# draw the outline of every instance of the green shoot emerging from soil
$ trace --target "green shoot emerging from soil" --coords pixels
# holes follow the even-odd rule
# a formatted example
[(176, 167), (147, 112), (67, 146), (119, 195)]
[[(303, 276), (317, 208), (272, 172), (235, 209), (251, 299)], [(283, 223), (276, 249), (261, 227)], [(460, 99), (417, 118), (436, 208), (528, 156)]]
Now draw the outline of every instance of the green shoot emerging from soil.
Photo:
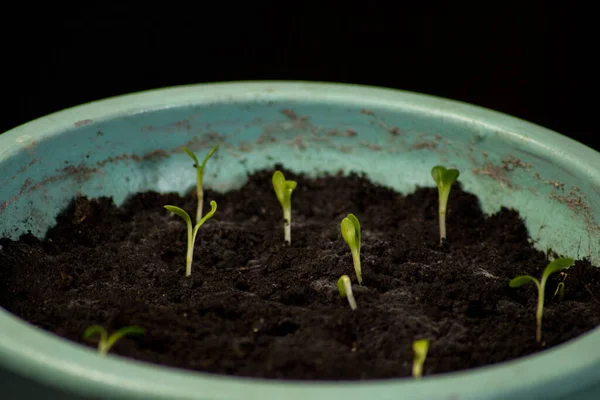
[(439, 221), (440, 243), (441, 245), (446, 238), (446, 216), (448, 199), (452, 185), (459, 176), (459, 171), (456, 169), (447, 169), (440, 165), (438, 165), (432, 168), (431, 173), (433, 179), (438, 187), (439, 201)]
[(344, 239), (350, 248), (353, 260), (355, 271), (359, 285), (362, 285), (362, 279), (360, 255), (361, 245), (361, 230), (359, 220), (352, 214), (348, 214), (348, 216), (341, 221), (341, 232)]
[(85, 330), (83, 336), (84, 339), (88, 339), (95, 335), (99, 334), (100, 336), (98, 344), (98, 353), (102, 356), (106, 355), (107, 353), (114, 344), (123, 337), (127, 335), (140, 335), (145, 332), (143, 328), (133, 326), (129, 326), (121, 328), (109, 336), (104, 328), (98, 325), (92, 325)]
[(546, 283), (548, 278), (551, 274), (565, 269), (573, 265), (574, 260), (570, 258), (558, 258), (551, 262), (550, 262), (544, 270), (540, 281), (533, 277), (528, 275), (517, 276), (508, 283), (511, 288), (517, 288), (529, 282), (533, 282), (536, 286), (538, 290), (538, 300), (536, 316), (537, 325), (536, 336), (537, 343), (541, 341), (542, 331), (542, 323), (544, 300), (544, 295)]
[(204, 170), (207, 162), (215, 152), (218, 148), (219, 145), (217, 143), (208, 153), (201, 165), (194, 153), (185, 147), (181, 148), (189, 157), (193, 159), (194, 163), (197, 173), (197, 186), (196, 188), (198, 205), (197, 203), (196, 222), (198, 222), (202, 218), (203, 210), (203, 202), (204, 198), (203, 181)]
[(586, 290), (590, 295), (595, 302), (600, 302), (600, 301), (594, 294), (589, 287), (590, 286), (589, 282), (588, 284), (584, 285), (584, 287)]
[(282, 172), (280, 171), (275, 171), (272, 178), (272, 182), (274, 190), (283, 210), (284, 224), (284, 239), (287, 243), (291, 243), (291, 196), (293, 191), (297, 185), (296, 181), (286, 180)]
[(555, 292), (554, 295), (555, 297), (558, 293), (560, 301), (564, 298), (564, 290), (565, 286), (564, 282), (560, 282), (557, 287)]
[(195, 226), (192, 227), (192, 222), (188, 213), (182, 209), (178, 207), (170, 205), (164, 205), (165, 208), (181, 217), (185, 222), (187, 226), (187, 244), (186, 267), (186, 276), (190, 276), (195, 242), (198, 230), (207, 220), (213, 216), (217, 208), (217, 203), (214, 201), (210, 201), (211, 210), (197, 222)]
[(559, 295), (559, 300), (562, 301), (564, 297), (565, 284), (564, 281), (566, 280), (567, 276), (568, 275), (564, 272), (561, 272), (560, 274), (563, 278), (563, 280), (558, 284), (554, 294), (554, 296)]
[(357, 306), (356, 302), (353, 295), (352, 287), (350, 278), (346, 275), (342, 275), (337, 282), (337, 286), (341, 297), (343, 298), (347, 298), (349, 304), (352, 310), (356, 310)]
[(429, 346), (429, 341), (426, 339), (421, 339), (413, 342), (413, 354), (414, 352), (412, 374), (415, 379), (420, 379), (422, 375), (423, 370), (423, 366), (426, 358)]

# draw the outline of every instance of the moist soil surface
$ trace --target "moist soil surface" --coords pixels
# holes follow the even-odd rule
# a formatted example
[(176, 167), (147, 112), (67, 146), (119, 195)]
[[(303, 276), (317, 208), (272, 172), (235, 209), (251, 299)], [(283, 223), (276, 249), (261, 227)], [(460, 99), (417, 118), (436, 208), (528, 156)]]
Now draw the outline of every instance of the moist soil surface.
[[(0, 240), (0, 306), (43, 329), (95, 349), (96, 343), (81, 339), (83, 331), (92, 324), (102, 324), (110, 332), (129, 324), (145, 328), (144, 336), (129, 336), (116, 343), (110, 353), (158, 364), (220, 374), (287, 379), (375, 379), (411, 376), (413, 340), (427, 338), (431, 342), (423, 373), (427, 375), (455, 371), (502, 362), (548, 349), (595, 328), (600, 322), (600, 271), (583, 259), (566, 271), (564, 299), (552, 295), (563, 276), (554, 273), (547, 284), (542, 344), (535, 340), (535, 309), (538, 293), (533, 283), (514, 290), (507, 286), (510, 279), (523, 273), (539, 277), (548, 262), (547, 254), (534, 249), (519, 213), (504, 208), (494, 215), (483, 215), (477, 197), (455, 184), (449, 197), (448, 242), (439, 245), (437, 188), (420, 188), (405, 197), (360, 175), (331, 175), (314, 179), (284, 171), (286, 178), (299, 181), (292, 197), (292, 243), (284, 244), (282, 211), (271, 186), (272, 170), (256, 172), (241, 189), (222, 194), (206, 191), (205, 212), (211, 199), (218, 203), (216, 214), (199, 229), (191, 277), (185, 277), (186, 228), (182, 219), (164, 210), (163, 204), (178, 205), (195, 216), (196, 198), (193, 190), (183, 198), (176, 194), (139, 193), (117, 208), (109, 197), (95, 200), (79, 197), (69, 204), (42, 241), (27, 233), (17, 241)], [(362, 287), (357, 284), (350, 252), (340, 233), (340, 221), (349, 213), (355, 213), (362, 225)], [(350, 275), (358, 307), (354, 312), (340, 296), (335, 285), (342, 274)]]

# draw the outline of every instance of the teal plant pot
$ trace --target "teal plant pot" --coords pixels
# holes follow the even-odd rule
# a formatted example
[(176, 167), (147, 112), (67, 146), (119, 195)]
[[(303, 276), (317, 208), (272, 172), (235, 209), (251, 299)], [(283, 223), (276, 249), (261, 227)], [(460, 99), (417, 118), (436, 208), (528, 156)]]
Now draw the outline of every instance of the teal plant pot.
[[(315, 175), (327, 170), (365, 171), (371, 179), (408, 193), (418, 186), (432, 186), (429, 175), (431, 166), (439, 162), (460, 168), (463, 187), (479, 196), (485, 212), (495, 212), (502, 206), (517, 208), (524, 217), (532, 238), (540, 249), (554, 248), (557, 252), (600, 262), (600, 225), (600, 153), (547, 129), (492, 111), (462, 103), (400, 91), (349, 85), (295, 82), (242, 82), (169, 88), (117, 97), (80, 106), (43, 117), (0, 135), (0, 235), (16, 238), (29, 230), (41, 237), (54, 222), (57, 214), (75, 194), (113, 196), (118, 205), (131, 193), (147, 190), (185, 192), (194, 185), (194, 172), (178, 148), (184, 144), (194, 151), (206, 151), (217, 141), (221, 142), (220, 156), (211, 161), (204, 184), (222, 192), (242, 185), (248, 171), (269, 167), (279, 161), (291, 169)], [(123, 399), (285, 400), (518, 399), (600, 399), (600, 333), (598, 329), (550, 350), (494, 366), (427, 377), (419, 381), (408, 379), (361, 382), (288, 382), (209, 375), (143, 363), (113, 355), (101, 358), (91, 349), (46, 333), (0, 308), (0, 390), (3, 398), (36, 399), (114, 398)], [(357, 135), (342, 134), (353, 129)]]

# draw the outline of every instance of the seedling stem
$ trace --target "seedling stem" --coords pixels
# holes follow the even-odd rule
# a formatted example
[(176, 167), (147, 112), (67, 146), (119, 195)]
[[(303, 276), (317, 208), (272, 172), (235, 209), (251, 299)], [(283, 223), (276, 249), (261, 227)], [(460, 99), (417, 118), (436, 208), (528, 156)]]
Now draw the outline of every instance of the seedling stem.
[(357, 306), (355, 299), (353, 295), (352, 286), (350, 278), (346, 275), (342, 275), (337, 282), (337, 286), (341, 297), (343, 298), (347, 298), (349, 304), (352, 310), (356, 310)]
[(444, 239), (447, 237), (446, 226), (446, 221), (447, 205), (451, 188), (453, 183), (459, 176), (459, 171), (456, 169), (447, 169), (440, 165), (438, 165), (432, 168), (431, 173), (433, 179), (438, 187), (439, 203), (439, 222), (440, 244), (442, 244)]
[(422, 377), (423, 367), (427, 354), (429, 346), (429, 341), (426, 339), (421, 339), (413, 342), (413, 350), (414, 354), (412, 374), (415, 379), (419, 379)]
[(351, 251), (355, 271), (359, 285), (362, 285), (362, 278), (360, 254), (361, 246), (361, 229), (360, 224), (357, 218), (354, 214), (348, 214), (348, 216), (342, 220), (340, 228), (343, 237)]
[(293, 191), (297, 185), (296, 181), (286, 180), (282, 172), (280, 171), (275, 171), (272, 178), (272, 184), (277, 197), (283, 209), (284, 225), (284, 241), (291, 244), (291, 223), (292, 219), (291, 206), (291, 196)]
[(563, 280), (558, 284), (554, 294), (555, 297), (558, 293), (560, 301), (562, 301), (564, 297), (565, 283), (564, 283), (567, 277), (567, 275), (565, 272), (561, 272), (560, 274), (563, 278)]

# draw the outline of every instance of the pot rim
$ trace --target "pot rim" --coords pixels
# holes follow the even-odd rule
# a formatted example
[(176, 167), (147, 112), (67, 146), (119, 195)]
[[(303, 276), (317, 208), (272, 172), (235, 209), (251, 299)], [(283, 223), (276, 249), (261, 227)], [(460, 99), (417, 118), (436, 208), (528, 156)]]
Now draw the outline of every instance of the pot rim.
[[(224, 376), (188, 371), (141, 362), (113, 355), (101, 359), (93, 350), (41, 330), (0, 308), (0, 366), (31, 379), (72, 391), (104, 397), (123, 396), (132, 399), (170, 398), (175, 399), (202, 397), (213, 399), (249, 399), (278, 398), (290, 400), (311, 398), (352, 400), (367, 399), (397, 399), (401, 394), (413, 399), (455, 398), (468, 399), (486, 395), (490, 398), (504, 398), (512, 396), (534, 397), (540, 388), (557, 395), (577, 391), (598, 383), (596, 371), (600, 368), (600, 328), (541, 353), (494, 365), (464, 371), (428, 376), (419, 381), (405, 378), (395, 380), (330, 382), (282, 381)], [(548, 129), (495, 111), (457, 101), (405, 91), (359, 85), (302, 81), (235, 81), (218, 83), (177, 86), (117, 96), (66, 109), (34, 120), (0, 135), (0, 161), (18, 153), (31, 141), (47, 140), (90, 120), (99, 121), (122, 116), (184, 106), (220, 103), (264, 101), (291, 101), (341, 103), (366, 108), (416, 111), (422, 114), (462, 121), (491, 129), (508, 142), (525, 141), (546, 153), (553, 162), (567, 165), (579, 175), (600, 184), (600, 158), (598, 153), (584, 145)]]

